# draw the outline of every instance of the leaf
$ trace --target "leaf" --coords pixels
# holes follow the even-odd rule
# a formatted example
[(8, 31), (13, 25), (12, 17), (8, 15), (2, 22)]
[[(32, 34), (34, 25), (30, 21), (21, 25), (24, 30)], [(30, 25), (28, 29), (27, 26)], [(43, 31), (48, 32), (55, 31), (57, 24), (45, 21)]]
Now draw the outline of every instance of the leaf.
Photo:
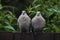
[(54, 12), (60, 13), (60, 10), (55, 9), (51, 8), (50, 9), (46, 9), (51, 12), (53, 11)]
[(39, 0), (34, 0), (32, 4), (34, 4)]
[(35, 9), (41, 6), (40, 4), (37, 5), (32, 8), (34, 9), (35, 7)]
[(0, 9), (2, 9), (3, 8), (1, 4), (0, 5)]
[(14, 31), (15, 29), (10, 25), (4, 27), (7, 29), (9, 29)]
[(49, 11), (53, 11), (51, 7), (50, 9), (46, 9)]
[(60, 10), (58, 10), (58, 13), (60, 13)]
[(56, 25), (52, 24), (54, 29), (57, 31), (55, 32), (60, 32), (60, 30)]
[(0, 24), (0, 29), (4, 27), (2, 26), (4, 25)]
[(3, 28), (14, 30), (16, 30), (11, 26), (12, 25), (7, 22), (4, 22), (8, 25)]

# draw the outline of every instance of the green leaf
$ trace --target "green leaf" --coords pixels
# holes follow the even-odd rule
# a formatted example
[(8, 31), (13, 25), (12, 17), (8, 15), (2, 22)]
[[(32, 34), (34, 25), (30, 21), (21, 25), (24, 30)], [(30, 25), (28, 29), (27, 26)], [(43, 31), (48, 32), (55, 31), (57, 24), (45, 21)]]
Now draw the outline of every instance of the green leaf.
[(0, 9), (2, 9), (3, 8), (1, 4), (0, 5)]
[(35, 9), (41, 6), (40, 4), (37, 5), (32, 8), (34, 9), (35, 7)]
[(32, 4), (34, 4), (39, 0), (34, 0)]
[(10, 25), (4, 27), (7, 29), (9, 29), (14, 31), (15, 29)]
[(4, 25), (0, 24), (0, 29), (4, 27), (2, 26)]

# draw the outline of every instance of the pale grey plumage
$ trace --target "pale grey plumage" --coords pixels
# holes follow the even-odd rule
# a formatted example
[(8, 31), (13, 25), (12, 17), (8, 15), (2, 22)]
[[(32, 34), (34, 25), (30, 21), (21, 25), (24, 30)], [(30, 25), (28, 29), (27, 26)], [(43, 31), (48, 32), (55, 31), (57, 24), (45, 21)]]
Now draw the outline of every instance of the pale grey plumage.
[(41, 30), (45, 25), (45, 20), (42, 16), (40, 12), (41, 11), (37, 11), (36, 15), (35, 16), (32, 20), (32, 25), (35, 32), (37, 30), (35, 29)]
[(18, 23), (20, 31), (21, 33), (23, 28), (26, 29), (26, 32), (29, 32), (29, 28), (31, 19), (30, 18), (27, 14), (26, 11), (22, 11), (22, 12), (18, 19)]

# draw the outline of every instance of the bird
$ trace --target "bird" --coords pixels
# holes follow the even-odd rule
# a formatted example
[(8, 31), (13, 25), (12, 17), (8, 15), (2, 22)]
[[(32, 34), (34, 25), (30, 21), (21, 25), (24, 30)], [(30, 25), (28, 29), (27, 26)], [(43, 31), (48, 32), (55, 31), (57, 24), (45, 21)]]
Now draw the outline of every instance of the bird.
[(19, 17), (17, 22), (19, 27), (19, 31), (22, 32), (29, 32), (30, 25), (31, 23), (31, 19), (27, 14), (25, 10), (24, 9)]
[(44, 27), (46, 22), (45, 21), (45, 20), (41, 14), (40, 11), (37, 11), (36, 14), (32, 19), (32, 20), (33, 32), (42, 32), (42, 28)]

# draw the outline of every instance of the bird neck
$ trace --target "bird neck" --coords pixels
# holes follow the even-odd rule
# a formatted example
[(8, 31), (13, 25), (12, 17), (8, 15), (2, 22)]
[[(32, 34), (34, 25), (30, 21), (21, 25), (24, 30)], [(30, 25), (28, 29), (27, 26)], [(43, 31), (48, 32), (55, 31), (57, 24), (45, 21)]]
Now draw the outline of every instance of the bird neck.
[(21, 15), (26, 15), (26, 13), (22, 13)]
[(38, 17), (42, 15), (40, 14), (35, 15)]

